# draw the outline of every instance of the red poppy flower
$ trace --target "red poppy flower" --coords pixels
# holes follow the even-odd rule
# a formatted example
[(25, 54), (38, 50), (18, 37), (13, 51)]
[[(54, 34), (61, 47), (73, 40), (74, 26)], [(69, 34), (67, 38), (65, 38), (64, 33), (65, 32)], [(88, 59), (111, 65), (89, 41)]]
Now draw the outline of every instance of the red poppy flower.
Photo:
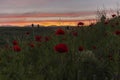
[(64, 35), (65, 33), (65, 31), (61, 29), (57, 29), (56, 33), (54, 34), (59, 35)]
[(62, 44), (57, 44), (54, 48), (55, 51), (61, 53), (63, 53), (68, 52), (68, 48), (66, 44), (60, 43)]
[(113, 57), (110, 53), (109, 56), (108, 56), (110, 60), (113, 60)]
[(112, 16), (113, 18), (116, 17), (116, 14), (113, 14)]
[(20, 52), (21, 50), (20, 46), (16, 45), (15, 46), (14, 44), (13, 49), (15, 52)]
[(42, 37), (40, 36), (35, 36), (35, 40), (38, 42), (41, 42), (42, 41)]
[(46, 36), (45, 38), (45, 42), (49, 41), (51, 38), (52, 37)]
[(83, 22), (79, 22), (78, 25), (79, 26), (83, 26), (85, 24)]
[(79, 22), (77, 25), (77, 27), (85, 26), (84, 25), (84, 23), (83, 22)]
[(36, 46), (32, 43), (29, 43), (29, 45), (32, 49), (33, 48)]
[(73, 37), (74, 36), (78, 36), (78, 33), (76, 32), (72, 32)]
[(26, 35), (29, 35), (30, 33), (31, 32), (26, 32)]
[(84, 49), (83, 45), (82, 47), (81, 45), (79, 48), (79, 51), (83, 51)]
[(91, 47), (94, 49), (96, 49), (96, 46)]
[(13, 45), (18, 45), (18, 41), (16, 40), (14, 40), (13, 43)]
[(108, 23), (108, 21), (106, 21), (103, 23), (107, 25)]
[(120, 30), (116, 30), (115, 33), (116, 35), (120, 35)]

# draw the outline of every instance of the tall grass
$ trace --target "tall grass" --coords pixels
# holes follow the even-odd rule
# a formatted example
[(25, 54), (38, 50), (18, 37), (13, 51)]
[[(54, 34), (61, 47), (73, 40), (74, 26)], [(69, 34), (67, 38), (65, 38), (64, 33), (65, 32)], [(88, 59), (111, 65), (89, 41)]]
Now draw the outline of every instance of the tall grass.
[[(66, 34), (58, 36), (55, 33), (56, 29), (48, 28), (49, 29), (43, 28), (14, 28), (5, 28), (1, 28), (2, 31), (0, 33), (1, 33), (0, 42), (1, 46), (0, 51), (0, 80), (52, 80), (120, 80), (120, 50), (120, 33), (116, 35), (116, 31), (120, 31), (120, 27), (119, 23), (120, 19), (119, 17), (116, 17), (110, 20), (109, 20), (107, 24), (103, 22), (98, 22), (97, 24), (87, 27), (82, 27), (70, 29), (63, 28)], [(64, 53), (61, 53), (54, 50), (54, 46), (58, 44), (61, 43), (65, 43), (68, 47), (68, 52)], [(21, 51), (17, 52), (13, 50), (13, 46), (12, 42), (13, 40), (17, 40), (19, 45), (21, 49)], [(38, 42), (34, 39), (36, 35), (42, 36), (42, 41)], [(45, 41), (45, 36), (49, 36), (51, 38), (47, 41)], [(77, 33), (77, 36), (73, 35), (73, 31)], [(30, 46), (29, 43), (31, 43), (35, 46), (33, 47)], [(80, 45), (84, 49), (80, 50), (79, 49)], [(26, 32), (27, 32), (31, 33), (27, 35)]]

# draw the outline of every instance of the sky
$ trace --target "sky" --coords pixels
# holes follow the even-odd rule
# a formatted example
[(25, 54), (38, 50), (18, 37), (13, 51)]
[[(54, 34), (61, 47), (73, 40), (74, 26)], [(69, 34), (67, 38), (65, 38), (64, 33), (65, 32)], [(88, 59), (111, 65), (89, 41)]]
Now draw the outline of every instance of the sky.
[[(89, 21), (90, 23), (90, 19), (92, 21), (96, 19), (96, 13), (97, 9), (115, 10), (118, 8), (120, 8), (119, 4), (120, 2), (120, 0), (0, 0), (0, 25), (19, 25), (23, 26), (24, 25), (28, 25), (33, 23), (34, 24), (38, 24), (47, 26), (50, 25), (75, 25), (78, 23), (76, 22), (83, 21), (87, 23), (85, 24), (89, 23), (85, 21)], [(111, 12), (112, 14), (112, 11)]]

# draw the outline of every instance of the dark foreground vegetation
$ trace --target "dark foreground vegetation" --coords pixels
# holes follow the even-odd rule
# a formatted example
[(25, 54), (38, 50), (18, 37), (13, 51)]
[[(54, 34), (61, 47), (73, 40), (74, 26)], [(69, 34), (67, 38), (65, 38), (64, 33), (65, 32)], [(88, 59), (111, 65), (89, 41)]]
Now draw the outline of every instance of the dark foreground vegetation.
[(120, 18), (115, 16), (114, 17), (114, 18), (110, 20), (101, 22), (96, 23), (98, 24), (93, 24), (87, 27), (81, 26), (73, 28), (49, 28), (51, 27), (45, 28), (33, 28), (35, 27), (29, 28), (5, 28), (1, 27), (0, 30), (0, 80), (120, 80)]

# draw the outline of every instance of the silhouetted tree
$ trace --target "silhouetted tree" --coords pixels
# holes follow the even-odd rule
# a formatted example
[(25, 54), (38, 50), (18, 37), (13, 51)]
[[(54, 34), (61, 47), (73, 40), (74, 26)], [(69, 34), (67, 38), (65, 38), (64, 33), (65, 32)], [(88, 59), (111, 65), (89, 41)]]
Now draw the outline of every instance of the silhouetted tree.
[(37, 27), (39, 28), (40, 26), (38, 23)]
[(32, 27), (34, 27), (34, 24), (31, 24)]

